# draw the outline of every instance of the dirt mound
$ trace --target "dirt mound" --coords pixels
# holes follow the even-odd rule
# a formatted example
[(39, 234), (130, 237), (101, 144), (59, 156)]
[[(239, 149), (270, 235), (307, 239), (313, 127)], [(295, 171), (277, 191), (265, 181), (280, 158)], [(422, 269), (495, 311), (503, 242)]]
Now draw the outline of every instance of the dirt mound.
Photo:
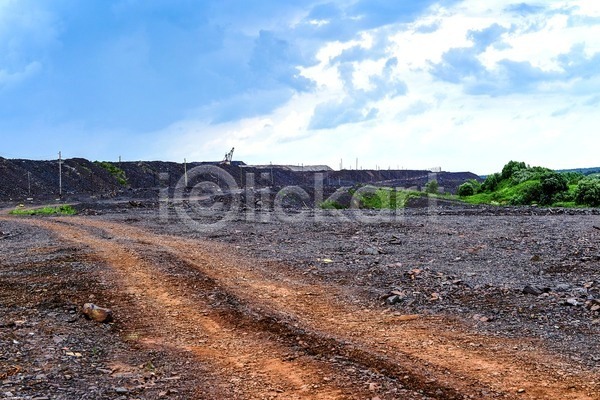
[[(336, 188), (361, 184), (408, 188), (413, 187), (422, 188), (428, 181), (435, 179), (446, 192), (454, 193), (459, 185), (469, 179), (478, 179), (477, 175), (469, 172), (454, 173), (450, 172), (432, 173), (428, 171), (412, 170), (348, 170), (334, 171), (323, 168), (278, 166), (249, 166), (240, 161), (228, 165), (200, 162), (184, 164), (172, 162), (150, 161), (99, 163), (80, 158), (62, 160), (62, 196), (71, 199), (83, 196), (110, 197), (121, 195), (132, 197), (157, 197), (159, 187), (168, 187), (173, 191), (176, 186), (184, 184), (184, 175), (187, 167), (190, 186), (195, 186), (201, 181), (209, 180), (221, 186), (229, 180), (233, 183), (225, 189), (240, 188), (254, 188), (298, 186), (310, 191), (322, 182), (326, 192), (332, 193)], [(48, 161), (40, 161), (16, 159), (12, 160), (0, 158), (0, 200), (11, 200), (22, 201), (27, 198), (32, 197), (38, 200), (57, 198), (60, 191), (58, 160)], [(198, 172), (197, 167), (204, 167), (203, 172)], [(210, 171), (213, 166), (221, 169)]]

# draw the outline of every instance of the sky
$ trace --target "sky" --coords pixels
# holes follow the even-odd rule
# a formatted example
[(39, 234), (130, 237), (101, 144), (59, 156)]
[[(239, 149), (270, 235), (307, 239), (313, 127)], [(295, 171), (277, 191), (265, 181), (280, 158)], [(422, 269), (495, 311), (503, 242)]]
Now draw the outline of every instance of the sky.
[(590, 0), (521, 2), (490, 0), (313, 0), (0, 0), (0, 156), (7, 158), (56, 159), (60, 150), (63, 158), (82, 157), (94, 160), (122, 160), (217, 161), (234, 146), (234, 159), (251, 164), (327, 164), (334, 168), (422, 169), (439, 167), (447, 171), (471, 171), (482, 174), (499, 171), (509, 159), (552, 168), (600, 167), (600, 1)]

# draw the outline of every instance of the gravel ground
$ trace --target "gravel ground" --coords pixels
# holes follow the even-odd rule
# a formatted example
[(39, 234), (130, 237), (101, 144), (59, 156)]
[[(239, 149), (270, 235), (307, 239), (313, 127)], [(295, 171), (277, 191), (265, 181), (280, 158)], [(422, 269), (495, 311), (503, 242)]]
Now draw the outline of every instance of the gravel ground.
[[(462, 323), (474, 332), (491, 337), (514, 339), (515, 351), (525, 356), (532, 343), (565, 360), (564, 371), (598, 373), (600, 362), (600, 220), (597, 210), (555, 210), (532, 208), (494, 208), (445, 205), (408, 209), (399, 215), (351, 211), (324, 214), (290, 208), (281, 213), (258, 210), (232, 214), (228, 222), (215, 226), (213, 216), (201, 216), (191, 208), (158, 210), (156, 203), (128, 202), (120, 204), (93, 203), (78, 205), (80, 213), (94, 220), (112, 222), (187, 239), (206, 239), (227, 245), (238, 256), (272, 266), (274, 275), (279, 270), (325, 288), (329, 285), (345, 288), (341, 301), (353, 306), (401, 315), (441, 316)], [(132, 311), (136, 308), (135, 298), (113, 288), (114, 272), (85, 247), (66, 244), (48, 232), (6, 219), (0, 223), (0, 398), (26, 399), (143, 398), (218, 398), (210, 394), (199, 397), (196, 386), (198, 370), (188, 371), (191, 355), (141, 346), (126, 335), (136, 323), (132, 315), (110, 324), (96, 324), (80, 316), (81, 304), (100, 299), (108, 306)], [(404, 398), (444, 398), (407, 391)], [(202, 383), (212, 382), (211, 371), (205, 367)], [(386, 377), (374, 376), (371, 382), (388, 382)]]
[[(219, 229), (203, 233), (186, 224), (174, 223), (181, 216), (171, 213), (168, 220), (157, 218), (155, 210), (131, 210), (116, 217), (130, 223), (177, 235), (205, 238), (234, 245), (240, 253), (277, 263), (282, 262), (291, 269), (313, 276), (318, 281), (340, 284), (352, 289), (356, 297), (348, 300), (392, 309), (405, 313), (443, 314), (465, 320), (477, 330), (502, 337), (539, 339), (552, 351), (595, 369), (600, 365), (600, 343), (595, 339), (600, 332), (600, 217), (597, 210), (566, 210), (562, 209), (461, 207), (443, 205), (432, 209), (414, 208), (393, 216), (372, 212), (358, 217), (351, 211), (316, 217), (313, 211), (290, 211), (285, 217), (294, 221), (283, 221), (271, 212), (239, 215)], [(360, 218), (383, 218), (383, 222), (370, 223), (360, 222)]]

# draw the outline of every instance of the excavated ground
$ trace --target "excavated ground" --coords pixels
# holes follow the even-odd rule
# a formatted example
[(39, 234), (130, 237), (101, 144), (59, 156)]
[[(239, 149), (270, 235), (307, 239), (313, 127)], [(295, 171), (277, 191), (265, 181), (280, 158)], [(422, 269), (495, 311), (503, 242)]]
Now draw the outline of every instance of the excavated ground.
[[(146, 208), (136, 203), (80, 206), (80, 217), (0, 217), (0, 399), (153, 399), (157, 398), (242, 399), (466, 399), (600, 399), (600, 343), (600, 217), (590, 210), (569, 215), (551, 210), (503, 210), (448, 208), (416, 209), (375, 223), (350, 211), (326, 215), (292, 209), (285, 213), (245, 211), (223, 225), (210, 225), (215, 220), (184, 210)], [(81, 317), (81, 306), (88, 301), (114, 309), (115, 323), (100, 324)]]

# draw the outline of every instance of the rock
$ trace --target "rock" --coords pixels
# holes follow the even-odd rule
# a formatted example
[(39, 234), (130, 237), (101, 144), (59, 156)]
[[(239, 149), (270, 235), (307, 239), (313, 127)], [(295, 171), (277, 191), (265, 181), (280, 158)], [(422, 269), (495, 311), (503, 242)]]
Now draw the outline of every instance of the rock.
[(585, 303), (587, 309), (588, 309), (591, 311), (599, 311), (600, 309), (600, 300), (594, 299), (590, 300)]
[(570, 285), (566, 284), (558, 284), (555, 289), (556, 292), (565, 292), (571, 289)]
[(386, 303), (389, 305), (393, 305), (401, 302), (403, 298), (398, 295), (392, 295), (388, 297), (387, 296)]
[(381, 252), (377, 249), (373, 247), (368, 247), (362, 250), (361, 250), (360, 254), (367, 255), (379, 255), (380, 253)]
[(573, 298), (568, 298), (570, 299), (565, 300), (564, 305), (573, 306), (579, 306), (582, 304), (580, 303), (579, 303), (577, 299)]
[(479, 314), (475, 314), (474, 316), (473, 314), (473, 319), (482, 322), (490, 322), (494, 320), (494, 318), (492, 317), (484, 316)]
[(129, 393), (129, 390), (127, 388), (121, 387), (117, 387), (113, 390), (117, 393), (120, 394), (125, 394)]
[(97, 322), (104, 323), (113, 322), (113, 317), (112, 310), (106, 308), (100, 307), (92, 303), (86, 303), (83, 307), (83, 314), (88, 318)]
[(540, 256), (536, 254), (531, 257), (530, 261), (534, 262), (538, 262), (541, 261), (541, 257)]
[(538, 296), (542, 294), (543, 292), (542, 290), (528, 285), (524, 287), (522, 291), (523, 294), (528, 294)]

